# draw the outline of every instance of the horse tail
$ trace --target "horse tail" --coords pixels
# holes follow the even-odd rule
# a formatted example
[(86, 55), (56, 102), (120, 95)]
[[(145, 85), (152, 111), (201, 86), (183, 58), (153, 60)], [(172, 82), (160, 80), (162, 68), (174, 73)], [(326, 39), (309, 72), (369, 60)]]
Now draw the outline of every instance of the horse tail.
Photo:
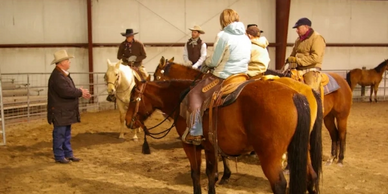
[(351, 87), (351, 76), (350, 78), (351, 74), (351, 71), (349, 71), (346, 75), (346, 80), (349, 86)]
[(310, 137), (310, 154), (313, 168), (317, 175), (317, 178), (315, 182), (315, 189), (316, 193), (319, 193), (319, 189), (320, 175), (322, 171), (322, 128), (323, 114), (322, 103), (320, 94), (313, 92), (318, 106), (317, 112), (317, 116)]
[(302, 194), (306, 192), (307, 186), (307, 157), (309, 138), (310, 122), (310, 110), (309, 105), (307, 99), (304, 95), (298, 94), (293, 95), (293, 100), (297, 110), (298, 117), (296, 129), (295, 133), (293, 136), (288, 149), (289, 159), (288, 157), (289, 165), (290, 178), (289, 189), (289, 193), (296, 194)]

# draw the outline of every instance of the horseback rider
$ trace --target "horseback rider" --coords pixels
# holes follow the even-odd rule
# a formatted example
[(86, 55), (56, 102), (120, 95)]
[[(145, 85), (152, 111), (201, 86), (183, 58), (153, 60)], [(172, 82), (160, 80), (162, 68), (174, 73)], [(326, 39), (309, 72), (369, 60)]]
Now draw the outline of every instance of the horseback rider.
[(203, 63), (206, 58), (207, 52), (207, 47), (206, 43), (201, 40), (200, 35), (201, 34), (205, 34), (205, 33), (201, 28), (200, 26), (194, 26), (193, 28), (189, 28), (189, 30), (191, 30), (192, 37), (189, 39), (187, 43), (185, 43), (183, 57), (185, 66), (190, 66), (195, 69), (200, 69)]
[(264, 32), (263, 31), (253, 24), (249, 24), (252, 26), (247, 25), (249, 26), (246, 31), (247, 36), (248, 36), (252, 43), (251, 46), (251, 59), (248, 65), (248, 71), (247, 73), (251, 80), (252, 79), (258, 79), (262, 77), (267, 69), (270, 61), (269, 53), (268, 52), (267, 47), (269, 44), (267, 39), (263, 36), (260, 34)]
[(299, 76), (303, 76), (304, 83), (308, 85), (312, 88), (319, 93), (321, 93), (321, 83), (322, 77), (320, 73), (324, 54), (326, 46), (325, 39), (318, 32), (314, 31), (311, 27), (312, 22), (307, 18), (300, 18), (295, 24), (292, 28), (296, 28), (296, 31), (299, 36), (296, 40), (291, 55), (287, 58), (286, 62), (290, 64), (289, 68), (294, 69), (298, 71)]
[[(117, 59), (122, 60), (122, 65), (127, 65), (134, 68), (137, 68), (142, 75), (141, 76), (145, 79), (149, 76), (145, 68), (142, 64), (142, 61), (146, 58), (146, 54), (144, 46), (142, 43), (134, 38), (134, 35), (138, 34), (138, 32), (134, 32), (133, 29), (126, 29), (126, 32), (120, 34), (125, 37), (127, 38), (119, 45), (119, 48), (117, 54)], [(106, 98), (107, 101), (111, 102), (115, 102), (116, 99), (113, 93)]]
[[(244, 24), (239, 21), (239, 16), (237, 12), (231, 9), (225, 9), (220, 15), (220, 23), (222, 30), (217, 34), (217, 38), (214, 44), (214, 53), (208, 58), (206, 60), (204, 64), (207, 67), (214, 68), (213, 74), (206, 74), (202, 80), (198, 82), (196, 86), (187, 94), (180, 107), (181, 109), (180, 113), (182, 117), (186, 118), (187, 127), (185, 132), (182, 137), (182, 141), (189, 144), (200, 145), (203, 138), (202, 117), (204, 109), (204, 100), (208, 100), (216, 89), (221, 87), (220, 85), (224, 79), (236, 74), (242, 73), (246, 74), (248, 67), (248, 63), (250, 60), (250, 56), (251, 42), (245, 34)], [(209, 83), (214, 84), (209, 87)]]

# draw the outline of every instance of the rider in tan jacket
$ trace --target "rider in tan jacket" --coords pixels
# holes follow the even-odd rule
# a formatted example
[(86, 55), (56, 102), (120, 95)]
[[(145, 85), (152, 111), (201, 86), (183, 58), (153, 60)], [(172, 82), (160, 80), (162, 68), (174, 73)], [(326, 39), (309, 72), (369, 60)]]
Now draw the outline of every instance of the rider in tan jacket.
[(296, 23), (293, 28), (295, 28), (299, 36), (296, 40), (293, 50), (290, 56), (287, 60), (287, 63), (289, 63), (291, 68), (296, 68), (300, 74), (303, 74), (304, 82), (318, 92), (320, 92), (321, 77), (320, 73), (324, 54), (326, 46), (326, 42), (322, 36), (311, 28), (311, 21), (307, 18), (300, 18)]

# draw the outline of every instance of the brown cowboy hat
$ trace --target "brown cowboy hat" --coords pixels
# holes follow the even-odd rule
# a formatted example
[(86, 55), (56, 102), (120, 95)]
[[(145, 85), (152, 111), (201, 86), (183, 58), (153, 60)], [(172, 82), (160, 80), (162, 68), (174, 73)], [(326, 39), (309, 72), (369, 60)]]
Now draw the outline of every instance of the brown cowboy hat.
[(51, 63), (51, 64), (55, 64), (68, 59), (73, 58), (75, 57), (72, 55), (68, 55), (67, 51), (65, 50), (60, 50), (54, 53), (54, 59)]
[(138, 32), (134, 33), (133, 30), (134, 29), (126, 29), (126, 32), (125, 33), (121, 33), (121, 35), (127, 37), (132, 36), (136, 34), (138, 34)]
[(193, 31), (197, 31), (201, 34), (205, 34), (205, 32), (200, 28), (202, 27), (196, 25), (192, 28), (189, 28), (189, 30)]

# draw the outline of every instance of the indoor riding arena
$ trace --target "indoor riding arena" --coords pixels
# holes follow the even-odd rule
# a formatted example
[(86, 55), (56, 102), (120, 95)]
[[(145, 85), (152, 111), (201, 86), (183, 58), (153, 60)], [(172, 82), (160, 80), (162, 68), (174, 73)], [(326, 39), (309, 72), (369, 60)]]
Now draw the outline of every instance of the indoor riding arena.
[[(346, 77), (351, 78), (355, 86), (351, 89), (349, 85), (338, 87), (324, 96), (324, 112), (322, 124), (322, 168), (319, 181), (319, 194), (388, 194), (388, 169), (386, 165), (388, 158), (388, 135), (387, 131), (388, 99), (387, 73), (388, 67), (388, 1), (384, 0), (117, 0), (0, 0), (1, 21), (0, 40), (0, 105), (1, 109), (0, 152), (0, 193), (9, 194), (42, 193), (81, 194), (103, 193), (112, 194), (186, 194), (215, 193), (209, 186), (206, 170), (207, 164), (204, 149), (202, 153), (200, 165), (200, 191), (193, 189), (192, 166), (183, 147), (187, 145), (181, 139), (175, 127), (173, 113), (155, 110), (144, 124), (153, 134), (160, 133), (146, 138), (151, 154), (143, 154), (144, 130), (137, 134), (138, 138), (134, 139), (135, 131), (121, 124), (118, 103), (107, 101), (109, 83), (107, 79), (108, 59), (113, 63), (118, 63), (118, 47), (125, 39), (124, 34), (133, 29), (134, 39), (143, 43), (147, 55), (142, 64), (151, 76), (151, 81), (137, 83), (157, 82), (153, 76), (159, 64), (174, 57), (174, 63), (184, 64), (184, 47), (192, 35), (192, 26), (199, 26), (205, 33), (199, 36), (207, 46), (207, 57), (212, 55), (217, 35), (220, 30), (220, 14), (226, 9), (232, 9), (238, 13), (239, 19), (245, 26), (256, 23), (269, 42), (268, 51), (270, 58), (268, 69), (280, 71), (291, 54), (298, 35), (293, 27), (300, 18), (306, 17), (311, 20), (311, 28), (322, 36), (326, 42), (321, 73), (334, 73), (340, 76), (342, 82), (346, 83)], [(90, 99), (79, 98), (80, 122), (72, 125), (71, 142), (74, 155), (82, 161), (64, 164), (56, 162), (53, 152), (53, 126), (47, 123), (48, 81), (56, 64), (51, 65), (56, 52), (63, 49), (75, 57), (71, 59), (70, 75), (76, 87), (88, 89), (91, 95)], [(215, 186), (215, 192), (223, 194), (256, 194), (285, 193), (273, 191), (268, 176), (264, 175), (260, 159), (253, 153), (248, 152), (238, 156), (227, 156), (231, 175), (227, 183), (219, 184), (225, 170), (220, 156), (218, 160), (218, 181)], [(351, 94), (351, 100), (340, 99), (337, 94), (342, 90)], [(290, 173), (284, 164), (282, 174), (290, 185)], [(139, 109), (146, 106), (147, 101), (139, 98), (130, 102), (142, 104)], [(354, 69), (360, 69), (363, 81), (357, 81)], [(334, 120), (334, 130), (329, 135), (330, 119)], [(234, 140), (217, 139), (234, 146)], [(276, 145), (283, 134), (279, 134), (272, 143)], [(340, 109), (330, 108), (334, 103), (345, 108)], [(125, 134), (124, 138), (119, 138), (122, 126)], [(202, 147), (190, 145), (194, 152)], [(369, 84), (364, 84), (369, 78), (374, 81)], [(337, 115), (349, 110), (348, 114)], [(112, 85), (117, 86), (119, 78)]]

